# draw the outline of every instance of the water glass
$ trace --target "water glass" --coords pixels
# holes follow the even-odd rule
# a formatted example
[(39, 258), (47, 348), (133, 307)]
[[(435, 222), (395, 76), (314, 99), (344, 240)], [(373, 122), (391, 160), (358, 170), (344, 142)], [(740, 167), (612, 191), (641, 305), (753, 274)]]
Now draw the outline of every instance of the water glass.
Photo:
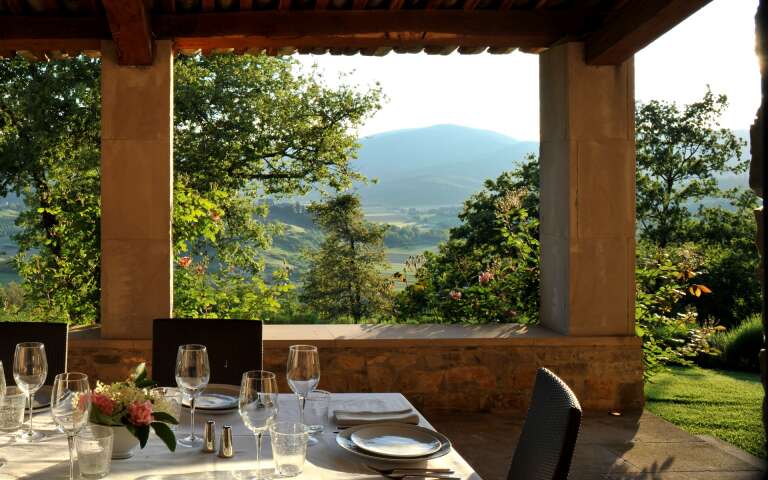
[(331, 393), (324, 390), (315, 390), (307, 395), (305, 406), (304, 420), (309, 430), (310, 434), (314, 434), (323, 432), (328, 424), (330, 399)]
[(91, 406), (91, 392), (87, 375), (76, 372), (57, 374), (52, 387), (51, 400), (51, 415), (58, 428), (67, 435), (69, 449), (70, 463), (69, 476), (70, 480), (75, 480), (74, 468), (75, 444), (75, 436), (87, 425)]
[[(307, 395), (316, 389), (320, 379), (320, 368), (319, 355), (317, 347), (310, 345), (294, 345), (289, 347), (289, 352), (287, 366), (287, 381), (292, 391), (297, 395), (299, 402), (299, 423), (305, 424), (304, 418), (304, 414)], [(310, 444), (318, 443), (316, 439), (311, 438)]]
[(43, 433), (33, 430), (33, 401), (35, 393), (44, 383), (48, 372), (47, 359), (44, 344), (39, 342), (24, 342), (16, 345), (14, 356), (13, 373), (14, 379), (18, 387), (22, 389), (28, 397), (29, 417), (29, 424), (27, 430), (20, 432), (18, 437), (18, 441), (25, 442), (37, 442), (43, 438)]
[(307, 446), (309, 438), (309, 431), (306, 425), (300, 423), (290, 422), (273, 422), (270, 426), (270, 436), (273, 455), (277, 473), (283, 477), (291, 477), (301, 475), (306, 456)]
[(261, 452), (262, 438), (264, 433), (277, 417), (278, 413), (278, 389), (275, 373), (259, 370), (245, 372), (242, 377), (238, 406), (239, 412), (246, 427), (253, 432), (256, 442), (256, 478), (259, 479), (263, 477), (261, 469)]
[[(179, 389), (171, 387), (158, 387), (151, 389), (150, 394), (154, 404), (154, 410), (170, 414), (179, 422), (182, 412), (182, 393)], [(176, 431), (178, 425), (168, 424), (172, 431)]]
[(85, 479), (98, 479), (106, 477), (110, 472), (113, 443), (113, 430), (109, 427), (97, 425), (90, 425), (79, 432), (75, 440), (79, 468), (81, 477)]
[(210, 379), (210, 366), (206, 346), (197, 344), (179, 345), (177, 357), (175, 377), (178, 387), (186, 394), (190, 396), (190, 434), (178, 440), (178, 444), (187, 447), (201, 447), (203, 442), (201, 437), (196, 436), (195, 427), (195, 405), (197, 397), (203, 392)]
[(23, 425), (26, 402), (26, 396), (24, 392), (17, 387), (7, 387), (5, 396), (0, 401), (0, 432), (7, 433), (12, 433), (18, 431)]

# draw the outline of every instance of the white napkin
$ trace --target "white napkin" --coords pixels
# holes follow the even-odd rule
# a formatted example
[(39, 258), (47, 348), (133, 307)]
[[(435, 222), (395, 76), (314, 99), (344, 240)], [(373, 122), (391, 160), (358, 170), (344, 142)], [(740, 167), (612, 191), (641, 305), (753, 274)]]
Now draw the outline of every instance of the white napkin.
[(418, 424), (420, 419), (415, 410), (408, 408), (409, 409), (384, 411), (358, 411), (336, 410), (334, 413), (334, 419), (338, 427), (349, 427), (363, 424), (391, 422), (413, 424)]

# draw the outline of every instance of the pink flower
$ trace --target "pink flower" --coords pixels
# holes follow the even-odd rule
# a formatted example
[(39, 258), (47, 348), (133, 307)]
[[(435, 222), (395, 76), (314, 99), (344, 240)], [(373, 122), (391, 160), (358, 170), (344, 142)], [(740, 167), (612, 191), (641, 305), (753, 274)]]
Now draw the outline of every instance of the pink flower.
[(450, 298), (454, 300), (460, 300), (462, 296), (461, 292), (456, 290), (451, 290), (449, 293)]
[(128, 412), (128, 419), (133, 425), (138, 426), (148, 425), (153, 421), (152, 412), (152, 405), (151, 401), (147, 400), (142, 402), (136, 401), (129, 404), (127, 408)]
[(486, 284), (490, 282), (494, 278), (494, 274), (492, 272), (488, 271), (484, 271), (478, 276), (478, 280), (480, 284)]
[(108, 397), (102, 394), (97, 393), (93, 393), (91, 397), (92, 404), (98, 408), (103, 414), (110, 416), (114, 412), (115, 402)]
[(184, 256), (179, 259), (178, 264), (183, 268), (187, 268), (192, 262), (192, 260), (190, 256)]

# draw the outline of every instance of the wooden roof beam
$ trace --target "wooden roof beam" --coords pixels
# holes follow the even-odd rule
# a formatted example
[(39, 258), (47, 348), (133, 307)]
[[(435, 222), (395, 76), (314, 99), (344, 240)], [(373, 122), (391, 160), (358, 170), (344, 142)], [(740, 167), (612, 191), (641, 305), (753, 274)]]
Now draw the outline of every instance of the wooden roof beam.
[(587, 18), (584, 12), (562, 10), (551, 12), (513, 10), (508, 12), (486, 11), (436, 10), (296, 10), (290, 13), (277, 11), (256, 11), (225, 13), (205, 13), (193, 15), (155, 15), (152, 19), (152, 30), (158, 38), (188, 38), (242, 36), (306, 37), (327, 35), (336, 36), (390, 32), (429, 32), (462, 35), (499, 36), (508, 38), (510, 44), (520, 40), (521, 45), (547, 47), (566, 36), (578, 34), (586, 30)]
[(616, 65), (625, 61), (637, 52), (655, 40), (689, 16), (708, 4), (712, 0), (632, 0), (610, 17), (601, 29), (587, 37), (585, 49), (586, 63), (594, 65)]
[(122, 65), (151, 65), (153, 61), (153, 43), (148, 14), (143, 0), (102, 0), (105, 9), (112, 37), (116, 45), (118, 63)]

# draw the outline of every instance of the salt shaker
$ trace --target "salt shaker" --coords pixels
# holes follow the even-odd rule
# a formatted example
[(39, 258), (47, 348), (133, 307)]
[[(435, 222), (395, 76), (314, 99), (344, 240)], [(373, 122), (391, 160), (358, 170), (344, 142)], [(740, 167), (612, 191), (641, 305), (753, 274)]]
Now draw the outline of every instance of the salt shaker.
[(215, 422), (212, 420), (208, 420), (205, 425), (204, 432), (203, 442), (203, 446), (202, 450), (207, 453), (211, 453), (216, 451), (216, 445)]
[(222, 458), (230, 458), (234, 456), (234, 451), (232, 433), (231, 426), (227, 425), (224, 425), (221, 436), (221, 440), (219, 448), (218, 456)]

